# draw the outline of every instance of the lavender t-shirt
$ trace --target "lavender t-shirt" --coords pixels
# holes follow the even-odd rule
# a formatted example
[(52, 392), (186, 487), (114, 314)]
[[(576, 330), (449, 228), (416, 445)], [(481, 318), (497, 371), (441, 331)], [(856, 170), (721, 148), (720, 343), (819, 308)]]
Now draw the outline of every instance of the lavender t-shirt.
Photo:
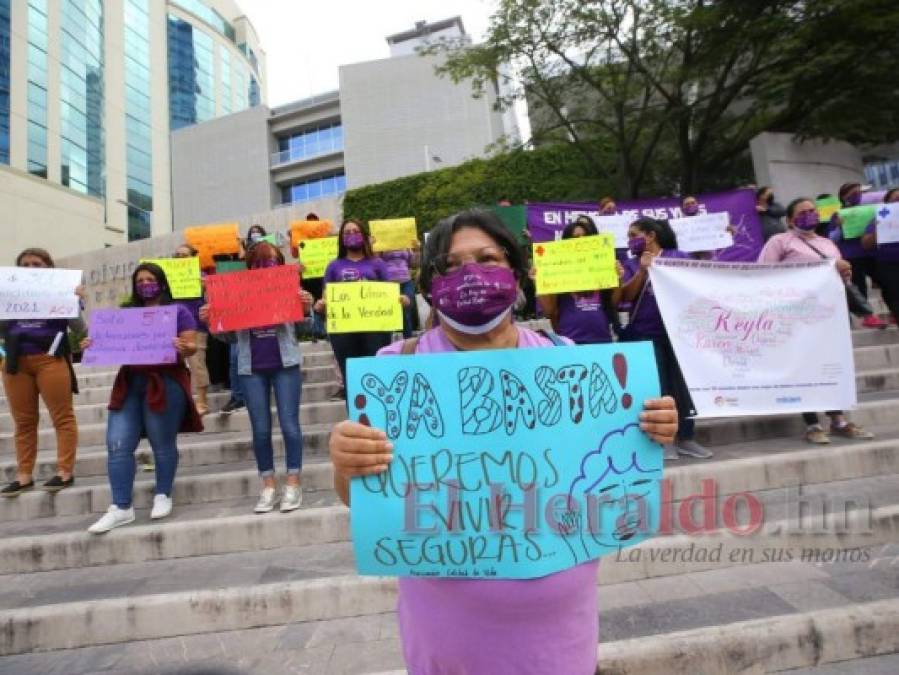
[(606, 343), (611, 341), (611, 336), (608, 317), (602, 304), (600, 291), (582, 293), (566, 293), (558, 296), (558, 309), (559, 313), (558, 328), (559, 334), (569, 338), (578, 344)]
[[(636, 312), (631, 314), (626, 332), (627, 338), (649, 338), (666, 336), (666, 332), (651, 284), (647, 277), (641, 299), (639, 294), (633, 302)], [(633, 257), (624, 262), (624, 274), (623, 283), (627, 283), (640, 269), (640, 258)], [(689, 254), (675, 249), (663, 249), (660, 256), (664, 258), (689, 259)]]
[[(545, 675), (549, 673), (563, 675), (591, 675), (595, 672), (599, 627), (597, 589), (598, 559), (542, 578), (525, 580), (479, 580), (405, 577), (399, 579), (398, 620), (406, 665), (411, 675)], [(445, 352), (455, 350), (440, 327), (425, 332), (417, 344), (417, 353)], [(519, 327), (519, 348), (551, 346), (552, 342), (532, 330)], [(401, 354), (402, 341), (379, 350), (378, 356)]]
[(273, 371), (282, 368), (283, 363), (281, 357), (280, 348), (277, 336), (277, 325), (249, 329), (252, 372)]
[(344, 258), (338, 258), (331, 261), (327, 266), (324, 277), (325, 283), (335, 282), (360, 281), (364, 280), (373, 281), (388, 281), (388, 275), (387, 269), (383, 260), (375, 257), (355, 261)]

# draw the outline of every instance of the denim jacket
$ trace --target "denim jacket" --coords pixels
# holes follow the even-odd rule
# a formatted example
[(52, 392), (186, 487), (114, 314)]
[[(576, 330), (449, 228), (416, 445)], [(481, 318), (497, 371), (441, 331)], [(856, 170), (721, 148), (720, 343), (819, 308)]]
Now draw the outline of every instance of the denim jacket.
[[(302, 355), (295, 331), (296, 326), (292, 323), (286, 323), (277, 326), (276, 333), (278, 340), (282, 365), (285, 369), (295, 366), (302, 366)], [(238, 347), (238, 375), (252, 375), (250, 330), (240, 330), (240, 331), (215, 334), (216, 338), (229, 343), (236, 343)]]

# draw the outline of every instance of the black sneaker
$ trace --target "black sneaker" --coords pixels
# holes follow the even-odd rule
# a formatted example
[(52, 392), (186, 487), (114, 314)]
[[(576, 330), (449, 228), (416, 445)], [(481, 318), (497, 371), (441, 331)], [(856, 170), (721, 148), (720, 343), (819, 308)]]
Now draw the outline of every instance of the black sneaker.
[(3, 497), (10, 498), (19, 496), (23, 492), (29, 491), (34, 489), (34, 483), (33, 479), (30, 483), (23, 485), (16, 480), (9, 484), (0, 491), (0, 495)]
[(49, 492), (54, 493), (66, 488), (71, 487), (74, 483), (74, 476), (72, 476), (67, 480), (63, 480), (59, 475), (55, 475), (43, 484), (43, 489)]
[(225, 405), (220, 412), (221, 415), (229, 415), (238, 410), (246, 407), (245, 402), (241, 402), (231, 399)]

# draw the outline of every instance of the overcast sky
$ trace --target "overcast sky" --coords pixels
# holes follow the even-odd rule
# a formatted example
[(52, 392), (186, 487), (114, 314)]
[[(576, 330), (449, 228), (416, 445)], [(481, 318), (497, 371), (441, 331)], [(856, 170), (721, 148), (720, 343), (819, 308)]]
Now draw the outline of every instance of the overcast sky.
[(389, 49), (384, 37), (413, 28), (416, 20), (434, 21), (461, 15), (466, 30), (477, 42), (485, 32), (494, 2), (489, 0), (342, 0), (239, 0), (239, 4), (254, 25), (267, 56), (268, 76), (268, 104), (272, 107), (338, 88), (338, 69), (340, 65), (389, 57)]

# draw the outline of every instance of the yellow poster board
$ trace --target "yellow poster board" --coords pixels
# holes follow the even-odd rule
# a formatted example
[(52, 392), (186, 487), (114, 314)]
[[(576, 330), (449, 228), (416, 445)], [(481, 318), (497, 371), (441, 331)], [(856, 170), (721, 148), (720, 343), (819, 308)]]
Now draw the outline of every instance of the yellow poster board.
[(334, 282), (326, 284), (326, 301), (327, 329), (329, 333), (341, 333), (389, 331), (401, 330), (403, 325), (402, 307), (399, 297), (399, 284), (392, 282), (355, 281), (357, 282)]
[(302, 277), (306, 279), (319, 278), (323, 277), (328, 264), (338, 256), (338, 240), (336, 236), (305, 240), (298, 243), (298, 258), (303, 267)]
[(377, 252), (409, 249), (413, 247), (413, 242), (417, 239), (416, 218), (400, 218), (385, 220), (373, 220), (369, 223), (373, 244), (373, 250)]
[(141, 259), (140, 263), (147, 262), (155, 264), (162, 268), (165, 274), (174, 299), (189, 299), (201, 297), (202, 292), (199, 257), (181, 258)]
[(533, 259), (536, 271), (536, 291), (538, 295), (585, 291), (616, 287), (619, 283), (615, 262), (614, 236), (609, 233), (533, 244)]
[(292, 247), (297, 247), (301, 241), (326, 237), (331, 233), (332, 225), (331, 220), (319, 220), (307, 221), (292, 221), (289, 226), (290, 238)]
[(185, 242), (195, 248), (199, 254), (200, 264), (203, 269), (214, 267), (213, 255), (222, 254), (238, 254), (240, 250), (239, 242), (240, 238), (238, 223), (223, 224), (189, 227), (184, 230)]

